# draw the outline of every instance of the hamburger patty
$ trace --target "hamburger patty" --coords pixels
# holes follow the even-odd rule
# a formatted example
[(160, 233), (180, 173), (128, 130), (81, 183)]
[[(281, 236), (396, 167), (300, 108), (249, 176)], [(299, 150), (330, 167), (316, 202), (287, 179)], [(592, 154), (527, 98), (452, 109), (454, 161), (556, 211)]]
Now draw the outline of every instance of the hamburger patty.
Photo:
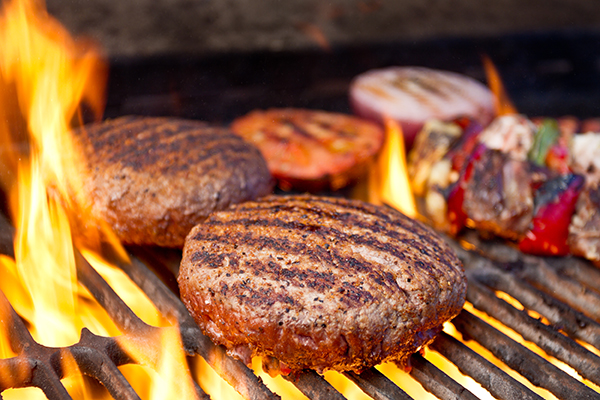
[(466, 280), (460, 261), (440, 237), (420, 223), (406, 217), (397, 211), (352, 200), (301, 195), (291, 196), (272, 196), (238, 205), (214, 213), (202, 224), (195, 227), (187, 237), (178, 279), (182, 299), (200, 327), (215, 342), (226, 347), (230, 353), (248, 363), (253, 355), (273, 357), (293, 371), (308, 368), (320, 371), (327, 369), (359, 371), (386, 361), (395, 361), (403, 365), (411, 354), (431, 341), (445, 323), (459, 312), (465, 299)]
[(232, 204), (251, 199), (270, 193), (273, 186), (273, 181), (259, 150), (225, 128), (213, 127), (201, 122), (171, 118), (156, 118), (127, 116), (86, 126), (75, 132), (75, 137), (80, 141), (87, 161), (86, 182), (87, 192), (91, 194), (92, 210), (95, 216), (108, 222), (122, 242), (131, 244), (182, 247), (186, 236), (193, 226), (204, 220), (212, 211), (223, 209)]

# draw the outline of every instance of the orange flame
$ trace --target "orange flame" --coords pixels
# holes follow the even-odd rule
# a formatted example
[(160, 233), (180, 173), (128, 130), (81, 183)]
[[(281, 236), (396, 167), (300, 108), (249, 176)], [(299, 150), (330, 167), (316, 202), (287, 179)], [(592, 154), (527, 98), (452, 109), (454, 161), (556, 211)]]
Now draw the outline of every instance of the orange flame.
[(371, 173), (369, 177), (369, 201), (378, 204), (382, 203), (392, 206), (406, 215), (413, 218), (417, 216), (417, 211), (414, 197), (411, 189), (410, 182), (408, 177), (405, 147), (401, 128), (397, 122), (390, 118), (385, 118), (386, 136), (383, 147), (378, 157), (375, 168), (371, 168)]
[(488, 84), (494, 96), (494, 105), (497, 116), (516, 114), (517, 112), (508, 95), (503, 84), (498, 71), (489, 57), (484, 55), (482, 59), (487, 78)]
[(327, 38), (322, 29), (318, 26), (314, 24), (307, 22), (299, 22), (295, 24), (295, 27), (310, 39), (318, 45), (322, 49), (327, 51), (331, 50), (331, 46)]
[[(73, 40), (65, 29), (45, 11), (43, 2), (32, 0), (12, 0), (3, 4), (0, 16), (0, 164), (7, 173), (0, 174), (0, 183), (9, 195), (10, 210), (15, 228), (15, 258), (0, 256), (0, 287), (17, 313), (26, 321), (33, 337), (37, 342), (49, 346), (65, 347), (78, 341), (81, 329), (85, 327), (97, 335), (118, 336), (120, 332), (105, 311), (76, 279), (75, 246), (122, 298), (136, 314), (149, 324), (161, 326), (167, 324), (141, 290), (120, 270), (105, 262), (86, 245), (94, 247), (102, 239), (112, 241), (114, 237), (104, 226), (104, 221), (95, 221), (88, 212), (88, 200), (83, 187), (82, 167), (85, 161), (70, 133), (75, 124), (81, 124), (81, 105), (88, 105), (99, 119), (102, 114), (107, 69), (98, 50), (89, 43)], [(187, 392), (164, 392), (164, 388), (182, 388), (181, 383), (190, 376), (184, 355), (179, 354), (174, 362), (160, 364), (159, 373), (164, 379), (152, 375), (124, 372), (127, 378), (146, 388), (153, 387), (153, 398), (194, 398)], [(63, 370), (69, 372), (63, 383), (75, 398), (90, 398), (90, 394), (74, 360), (65, 351)], [(4, 390), (2, 398), (46, 398), (38, 388)], [(0, 358), (14, 357), (6, 331), (0, 331)], [(164, 354), (175, 355), (172, 344), (182, 353), (182, 345), (175, 337), (164, 338)], [(125, 251), (117, 244), (116, 250), (122, 257)]]
[[(148, 346), (146, 342), (137, 338), (131, 340), (127, 337), (119, 337), (119, 343), (137, 363), (144, 367), (136, 366), (124, 374), (130, 378), (132, 385), (143, 398), (151, 400), (158, 400), (169, 399), (176, 400), (197, 398), (194, 385), (183, 348), (179, 330), (176, 326), (162, 329), (159, 337), (160, 347), (158, 352)], [(143, 380), (144, 375), (150, 379), (149, 383)], [(131, 380), (132, 376), (136, 378)]]
[[(0, 86), (4, 90), (0, 99), (0, 110), (4, 114), (0, 120), (0, 141), (16, 152), (4, 158), (5, 163), (14, 174), (8, 174), (2, 182), (9, 193), (13, 220), (16, 226), (15, 263), (12, 276), (20, 278), (21, 288), (18, 298), (8, 298), (30, 323), (33, 337), (41, 343), (53, 346), (63, 346), (77, 342), (79, 330), (84, 326), (77, 299), (79, 290), (76, 276), (70, 218), (85, 201), (77, 165), (82, 165), (81, 156), (67, 132), (76, 118), (79, 106), (84, 99), (97, 106), (103, 103), (102, 95), (94, 97), (88, 88), (99, 86), (93, 81), (101, 69), (99, 54), (89, 46), (74, 42), (63, 28), (43, 11), (40, 3), (14, 1), (5, 4), (0, 19)], [(11, 294), (17, 295), (16, 288)]]

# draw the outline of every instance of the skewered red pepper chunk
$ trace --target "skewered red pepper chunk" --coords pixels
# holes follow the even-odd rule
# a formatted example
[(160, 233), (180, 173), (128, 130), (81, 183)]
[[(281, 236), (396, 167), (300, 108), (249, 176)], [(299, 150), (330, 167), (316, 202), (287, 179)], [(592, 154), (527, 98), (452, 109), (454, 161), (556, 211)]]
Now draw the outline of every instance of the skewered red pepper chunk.
[(556, 177), (544, 183), (538, 190), (536, 194), (534, 215), (531, 228), (519, 244), (519, 249), (526, 253), (547, 256), (564, 256), (569, 254), (569, 247), (567, 243), (569, 224), (574, 213), (577, 200), (583, 188), (585, 180), (581, 175), (568, 174)]
[(448, 218), (450, 225), (450, 234), (455, 236), (462, 231), (466, 224), (467, 216), (463, 209), (464, 195), (464, 185), (471, 177), (473, 169), (473, 164), (480, 159), (486, 150), (486, 146), (480, 143), (468, 156), (468, 157), (457, 181), (449, 190), (447, 202), (448, 206)]
[(476, 121), (462, 118), (454, 121), (463, 129), (463, 133), (460, 138), (449, 151), (446, 157), (451, 160), (453, 170), (457, 171), (461, 171), (463, 167), (468, 160), (474, 149), (478, 143), (478, 138), (480, 134), (484, 129), (482, 125)]

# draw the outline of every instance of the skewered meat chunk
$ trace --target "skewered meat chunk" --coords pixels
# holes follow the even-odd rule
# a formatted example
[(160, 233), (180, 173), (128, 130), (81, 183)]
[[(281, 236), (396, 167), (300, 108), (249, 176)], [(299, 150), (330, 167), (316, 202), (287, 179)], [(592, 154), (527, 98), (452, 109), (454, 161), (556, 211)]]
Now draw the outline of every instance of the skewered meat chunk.
[(584, 175), (586, 178), (586, 185), (591, 186), (597, 186), (600, 182), (600, 132), (588, 132), (583, 134), (574, 135), (571, 142), (571, 149), (572, 156), (570, 165), (572, 170), (577, 173)]
[(593, 187), (587, 187), (580, 195), (576, 207), (576, 211), (571, 221), (569, 228), (569, 233), (568, 242), (572, 253), (583, 257), (593, 261), (600, 267), (600, 186), (597, 185)]
[(473, 162), (473, 171), (465, 186), (463, 209), (468, 218), (473, 221), (475, 228), (499, 236), (512, 239), (518, 239), (525, 233), (532, 219), (533, 213), (533, 194), (531, 188), (531, 176), (528, 162), (512, 159), (505, 154), (495, 150), (486, 150), (479, 158)]
[(526, 160), (528, 153), (533, 145), (536, 128), (534, 124), (525, 117), (521, 115), (506, 115), (497, 118), (482, 132), (479, 138), (480, 143), (485, 144), (487, 148), (497, 150), (509, 155), (510, 158), (522, 161)]
[[(458, 139), (462, 132), (459, 126), (453, 123), (446, 123), (436, 120), (431, 120), (426, 123), (416, 140), (413, 148), (409, 155), (408, 172), (410, 178), (413, 191), (416, 196), (424, 196), (431, 180), (432, 172), (440, 172), (434, 166), (448, 151), (453, 143)], [(433, 178), (436, 182), (447, 180), (445, 177), (437, 176)]]

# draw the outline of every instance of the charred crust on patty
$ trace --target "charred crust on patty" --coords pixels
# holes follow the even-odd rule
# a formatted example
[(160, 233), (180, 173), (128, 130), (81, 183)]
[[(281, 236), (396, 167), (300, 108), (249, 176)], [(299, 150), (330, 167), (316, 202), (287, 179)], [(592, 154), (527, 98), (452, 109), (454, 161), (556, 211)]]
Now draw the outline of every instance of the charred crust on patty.
[(234, 206), (212, 214), (204, 223), (195, 227), (187, 238), (178, 280), (182, 299), (204, 332), (215, 342), (226, 347), (233, 354), (249, 354), (273, 357), (293, 371), (308, 368), (319, 370), (359, 371), (386, 361), (393, 361), (404, 364), (410, 355), (431, 341), (440, 330), (443, 323), (456, 315), (463, 305), (466, 291), (466, 279), (460, 261), (445, 242), (431, 230), (393, 210), (351, 200), (303, 195), (290, 196), (272, 196)]
[(192, 227), (202, 221), (213, 211), (223, 209), (230, 205), (262, 196), (271, 192), (274, 182), (258, 149), (224, 127), (211, 126), (203, 122), (173, 118), (127, 116), (85, 126), (73, 132), (75, 139), (80, 143), (87, 161), (84, 175), (86, 190), (89, 194), (92, 212), (98, 219), (107, 221), (121, 241), (127, 244), (152, 245), (181, 248), (187, 234)]

